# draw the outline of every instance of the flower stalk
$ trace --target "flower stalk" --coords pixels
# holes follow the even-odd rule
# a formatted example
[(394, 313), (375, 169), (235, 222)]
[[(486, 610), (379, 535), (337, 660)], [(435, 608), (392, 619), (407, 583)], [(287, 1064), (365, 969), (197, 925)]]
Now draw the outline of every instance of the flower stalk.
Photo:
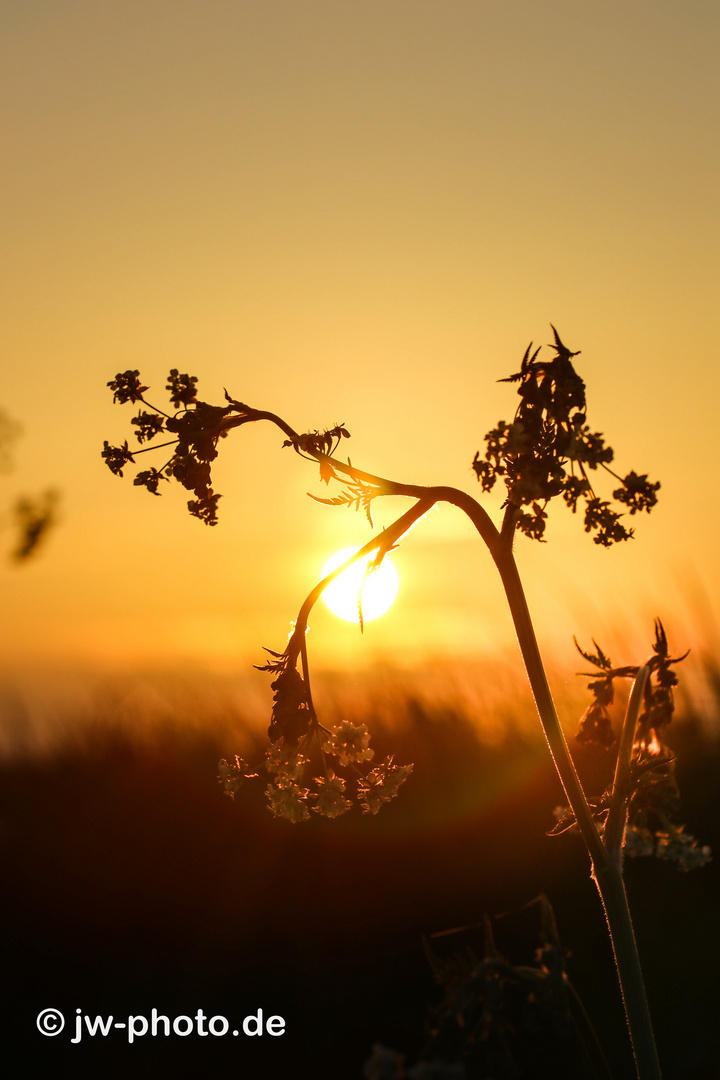
[(646, 663), (638, 671), (633, 682), (624, 720), (619, 745), (611, 799), (605, 830), (605, 845), (610, 861), (622, 870), (622, 849), (628, 813), (628, 804), (632, 794), (632, 758), (640, 711), (647, 683), (650, 676), (650, 665)]
[[(520, 402), (511, 423), (501, 420), (485, 437), (485, 453), (477, 452), (471, 465), (484, 492), (490, 492), (498, 480), (506, 487), (503, 518), (499, 529), (479, 501), (455, 487), (404, 484), (361, 470), (338, 457), (338, 448), (349, 434), (343, 425), (301, 434), (273, 412), (255, 409), (225, 393), (225, 406), (212, 406), (197, 399), (196, 378), (171, 370), (167, 387), (174, 413), (167, 413), (149, 404), (137, 370), (120, 373), (108, 384), (119, 404), (141, 402), (154, 412), (141, 411), (133, 421), (137, 442), (149, 442), (162, 431), (178, 438), (138, 450), (105, 443), (102, 455), (113, 474), (121, 476), (136, 453), (173, 444), (173, 457), (160, 469), (140, 470), (133, 482), (158, 496), (160, 483), (174, 480), (196, 496), (187, 503), (190, 514), (214, 527), (220, 495), (213, 490), (211, 470), (220, 442), (235, 428), (262, 421), (272, 423), (286, 436), (283, 445), (319, 467), (321, 481), (346, 484), (340, 495), (315, 501), (364, 510), (372, 527), (372, 500), (389, 494), (413, 499), (412, 507), (312, 588), (301, 607), (286, 646), (260, 668), (273, 673), (274, 700), (266, 769), (272, 779), (266, 793), (273, 813), (293, 821), (309, 820), (308, 806), (332, 818), (350, 809), (345, 780), (329, 767), (327, 755), (354, 770), (363, 812), (374, 814), (395, 795), (413, 767), (394, 765), (392, 756), (363, 774), (358, 767), (373, 758), (367, 728), (344, 722), (332, 730), (319, 724), (312, 698), (306, 637), (309, 615), (328, 584), (354, 562), (376, 551), (375, 566), (437, 502), (453, 504), (473, 522), (500, 575), (543, 731), (570, 808), (555, 831), (576, 826), (583, 838), (607, 919), (639, 1080), (660, 1080), (660, 1070), (634, 933), (623, 882), (623, 853), (635, 807), (642, 816), (634, 834), (652, 838), (656, 853), (675, 858), (686, 869), (709, 860), (709, 852), (670, 820), (667, 811), (675, 793), (671, 756), (657, 735), (672, 715), (673, 664), (661, 622), (656, 622), (655, 656), (640, 668), (614, 668), (603, 652), (580, 654), (596, 668), (591, 685), (596, 699), (583, 718), (579, 737), (611, 748), (614, 742), (607, 706), (613, 699), (613, 678), (634, 677), (619, 744), (613, 785), (601, 799), (587, 799), (557, 715), (513, 551), (516, 534), (543, 542), (549, 502), (559, 496), (573, 515), (582, 507), (584, 529), (598, 546), (609, 547), (634, 535), (621, 519), (653, 509), (660, 485), (631, 470), (623, 477), (610, 467), (615, 452), (587, 423), (585, 386), (571, 362), (579, 353), (568, 350), (553, 327), (555, 355), (546, 361), (529, 345), (518, 372), (503, 381), (516, 384)], [(302, 786), (311, 739), (317, 738), (324, 775), (314, 780), (318, 792)], [(226, 792), (233, 795), (250, 775), (238, 756), (233, 767), (223, 760), (220, 771)], [(597, 493), (595, 476), (605, 473), (618, 484), (609, 500)]]
[[(649, 670), (646, 666), (641, 668), (633, 686), (623, 731), (610, 813), (603, 843), (573, 763), (553, 702), (515, 561), (510, 550), (495, 557), (504, 587), (539, 716), (555, 766), (591, 859), (592, 873), (604, 907), (615, 959), (637, 1071), (638, 1080), (661, 1080), (660, 1068), (637, 946), (623, 881), (620, 848), (630, 793), (628, 780), (631, 756), (639, 709)], [(613, 827), (614, 849), (610, 851), (608, 833), (611, 822)]]

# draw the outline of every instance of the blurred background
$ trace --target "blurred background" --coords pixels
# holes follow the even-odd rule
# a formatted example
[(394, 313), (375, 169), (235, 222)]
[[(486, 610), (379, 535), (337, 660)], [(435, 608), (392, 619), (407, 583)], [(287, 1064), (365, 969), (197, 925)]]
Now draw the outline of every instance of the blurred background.
[[(573, 351), (588, 388), (588, 422), (616, 448), (616, 471), (646, 473), (663, 484), (653, 516), (633, 519), (635, 540), (607, 551), (594, 545), (563, 506), (550, 513), (546, 545), (518, 539), (516, 554), (569, 733), (585, 705), (572, 638), (597, 640), (619, 665), (648, 656), (654, 616), (662, 617), (675, 654), (690, 648), (675, 736), (688, 764), (688, 828), (711, 844), (716, 794), (718, 590), (716, 475), (718, 192), (717, 6), (707, 1), (601, 4), (413, 0), (212, 0), (5, 0), (0, 9), (0, 71), (3, 352), (0, 499), (0, 739), (5, 787), (1, 837), (8, 857), (13, 1001), (65, 995), (90, 1012), (96, 998), (129, 1012), (140, 985), (171, 999), (186, 984), (199, 1008), (208, 986), (230, 1013), (227, 995), (264, 986), (269, 1010), (286, 984), (288, 1016), (310, 1008), (293, 1049), (317, 1074), (358, 1076), (365, 1050), (376, 1038), (414, 1053), (433, 986), (418, 936), (552, 892), (591, 995), (615, 1002), (609, 958), (602, 953), (602, 921), (581, 853), (543, 837), (561, 793), (551, 775), (493, 567), (470, 524), (452, 507), (438, 507), (394, 554), (401, 590), (389, 614), (359, 630), (318, 609), (308, 641), (326, 720), (348, 711), (374, 725), (401, 761), (432, 759), (381, 817), (293, 828), (272, 820), (257, 795), (233, 806), (214, 789), (217, 758), (253, 746), (268, 724), (270, 695), (260, 647), (282, 648), (296, 611), (333, 551), (371, 537), (363, 515), (312, 502), (327, 489), (270, 427), (244, 427), (226, 440), (214, 472), (222, 500), (216, 529), (189, 517), (179, 489), (157, 498), (108, 472), (99, 451), (129, 437), (134, 407), (114, 405), (107, 384), (120, 370), (139, 369), (151, 402), (165, 408), (168, 369), (197, 375), (200, 399), (221, 404), (223, 393), (280, 414), (299, 432), (344, 423), (353, 437), (342, 446), (357, 466), (406, 482), (450, 484), (481, 495), (470, 464), (487, 431), (516, 410), (515, 387), (497, 381), (516, 371), (527, 344), (551, 342), (550, 321)], [(671, 1076), (700, 1077), (714, 1051), (699, 1001), (718, 1003), (705, 981), (718, 952), (702, 917), (719, 898), (713, 866), (687, 878), (664, 866), (635, 867), (662, 1025)], [(14, 561), (16, 501), (54, 491), (56, 523), (27, 562)], [(330, 1028), (354, 1050), (345, 1063), (320, 1048)], [(377, 528), (389, 524), (405, 505), (375, 502)], [(583, 903), (598, 939), (586, 940)], [(498, 520), (501, 492), (484, 502)]]

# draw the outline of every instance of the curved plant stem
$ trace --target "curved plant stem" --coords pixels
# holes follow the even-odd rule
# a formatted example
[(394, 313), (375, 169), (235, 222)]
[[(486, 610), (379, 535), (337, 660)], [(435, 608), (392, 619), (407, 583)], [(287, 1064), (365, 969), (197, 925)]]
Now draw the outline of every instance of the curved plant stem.
[(307, 627), (307, 621), (311, 611), (328, 585), (352, 565), (367, 555), (378, 549), (386, 552), (392, 549), (407, 531), (432, 507), (434, 500), (429, 497), (419, 500), (411, 509), (407, 511), (390, 526), (362, 547), (317, 583), (308, 595), (300, 608), (292, 637), (298, 643), (303, 640)]
[(496, 552), (494, 558), (502, 580), (538, 712), (555, 766), (594, 866), (603, 866), (609, 861), (572, 760), (554, 705), (519, 575), (512, 553), (507, 547)]
[(640, 708), (647, 680), (650, 674), (650, 668), (647, 664), (639, 668), (632, 687), (627, 707), (620, 740), (611, 800), (605, 831), (605, 844), (610, 860), (622, 870), (622, 849), (629, 802), (631, 794), (631, 775), (632, 753)]
[(554, 762), (592, 861), (592, 871), (604, 908), (616, 963), (639, 1080), (662, 1080), (636, 943), (622, 877), (620, 859), (611, 859), (600, 837), (570, 755), (552, 699), (517, 568), (511, 550), (505, 545), (494, 552), (494, 558), (502, 579), (540, 719)]

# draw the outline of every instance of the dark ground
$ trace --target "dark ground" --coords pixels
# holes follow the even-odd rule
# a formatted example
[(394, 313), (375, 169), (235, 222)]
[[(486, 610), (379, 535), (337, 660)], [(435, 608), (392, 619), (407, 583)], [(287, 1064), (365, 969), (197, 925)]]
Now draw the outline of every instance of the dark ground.
[[(278, 1077), (359, 1080), (374, 1042), (401, 1050), (412, 1064), (423, 1045), (429, 1005), (441, 998), (423, 951), (421, 936), (520, 909), (543, 890), (552, 900), (571, 978), (591, 1015), (617, 1080), (632, 1076), (632, 1065), (601, 909), (578, 838), (544, 836), (562, 796), (540, 734), (512, 732), (502, 746), (481, 746), (458, 716), (431, 716), (409, 702), (406, 723), (391, 737), (373, 736), (379, 755), (394, 750), (400, 763), (413, 759), (416, 770), (395, 801), (375, 818), (358, 814), (294, 826), (267, 813), (261, 789), (244, 788), (234, 803), (222, 796), (215, 780), (218, 757), (239, 750), (249, 757), (246, 735), (229, 747), (212, 734), (180, 738), (168, 730), (143, 739), (106, 734), (43, 759), (7, 763), (1, 774), (2, 933), (4, 1014), (3, 1061), (20, 1060), (5, 1076), (195, 1077), (226, 1073), (252, 1080)], [(685, 875), (670, 864), (640, 860), (628, 863), (628, 886), (666, 1080), (705, 1080), (716, 1073), (720, 1052), (720, 893), (717, 863)], [(283, 1036), (144, 1036), (130, 1046), (122, 1029), (73, 1044), (76, 1009), (92, 1016), (150, 1015), (153, 1007), (166, 1016), (225, 1015), (233, 1027), (258, 1009), (285, 1017)], [(672, 732), (688, 829), (720, 852), (719, 750), (687, 719)], [(541, 1031), (517, 1039), (522, 1079), (586, 1076), (573, 1042), (559, 1047)], [(65, 1013), (66, 1030), (52, 1039), (36, 1031), (35, 1016), (49, 1006)], [(498, 921), (499, 942), (511, 954), (515, 924), (521, 952), (528, 918), (522, 914)], [(580, 761), (590, 791), (602, 788), (606, 779), (584, 753)]]

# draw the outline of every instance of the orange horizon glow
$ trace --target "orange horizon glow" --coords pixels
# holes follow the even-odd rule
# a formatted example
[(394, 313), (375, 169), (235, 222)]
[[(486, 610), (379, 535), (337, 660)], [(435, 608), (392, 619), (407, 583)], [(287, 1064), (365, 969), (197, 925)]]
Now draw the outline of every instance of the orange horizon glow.
[[(341, 447), (356, 466), (409, 484), (448, 484), (472, 493), (498, 522), (503, 493), (483, 496), (470, 464), (487, 431), (516, 411), (515, 386), (497, 381), (516, 371), (527, 344), (551, 342), (550, 321), (573, 350), (588, 390), (588, 422), (617, 449), (613, 469), (646, 473), (662, 483), (656, 510), (629, 520), (636, 539), (609, 551), (598, 550), (566, 507), (550, 508), (546, 545), (517, 538), (516, 553), (543, 649), (573, 669), (572, 638), (651, 643), (653, 617), (660, 615), (678, 649), (705, 649), (719, 635), (715, 411), (720, 377), (714, 338), (718, 244), (718, 148), (713, 140), (718, 24), (712, 5), (586, 10), (560, 0), (545, 4), (433, 3), (264, 3), (122, 2), (56, 4), (11, 0), (0, 17), (0, 81), (7, 164), (3, 172), (5, 321), (0, 409), (23, 427), (0, 491), (2, 513), (23, 493), (61, 492), (60, 522), (38, 557), (24, 566), (0, 565), (3, 606), (0, 652), (7, 670), (116, 670), (178, 665), (239, 672), (259, 662), (263, 645), (279, 649), (328, 552), (365, 543), (374, 535), (361, 513), (316, 504), (306, 494), (335, 495), (267, 424), (231, 431), (218, 458), (219, 524), (214, 529), (188, 517), (183, 494), (167, 483), (160, 499), (109, 473), (99, 455), (105, 439), (118, 445), (130, 434), (133, 406), (114, 406), (106, 384), (120, 371), (139, 368), (151, 400), (163, 407), (170, 368), (198, 376), (199, 398), (220, 405), (224, 394), (282, 415), (298, 432), (344, 423), (353, 437)], [(487, 658), (514, 649), (514, 637), (493, 563), (469, 521), (452, 506), (434, 509), (392, 553), (404, 585), (391, 609), (360, 633), (317, 607), (308, 641), (315, 663), (328, 670), (392, 662), (411, 669), (437, 658)], [(391, 525), (407, 506), (392, 498), (375, 500), (376, 531)], [(612, 478), (598, 476), (602, 497), (611, 496)], [(162, 466), (162, 451), (137, 460)]]

